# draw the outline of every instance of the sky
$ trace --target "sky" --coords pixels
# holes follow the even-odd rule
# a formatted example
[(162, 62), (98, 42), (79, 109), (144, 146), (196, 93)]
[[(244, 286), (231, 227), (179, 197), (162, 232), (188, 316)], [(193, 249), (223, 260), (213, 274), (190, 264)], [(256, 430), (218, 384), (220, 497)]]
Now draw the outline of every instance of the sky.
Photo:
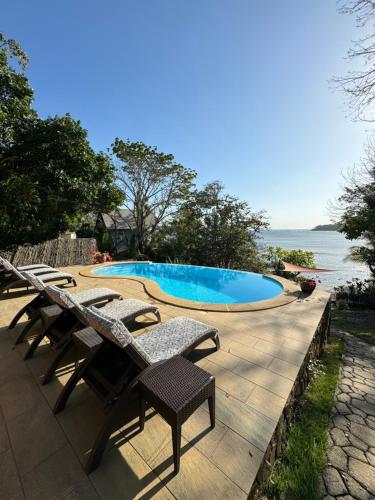
[(343, 184), (342, 172), (359, 162), (369, 125), (351, 121), (345, 108), (343, 95), (333, 89), (329, 81), (332, 77), (345, 74), (351, 67), (345, 56), (352, 40), (357, 37), (354, 19), (337, 13), (335, 0), (316, 0), (310, 2), (298, 0), (257, 2), (253, 0), (89, 0), (66, 0), (59, 2), (48, 0), (1, 0), (1, 29), (6, 35), (19, 41), (31, 59), (27, 74), (35, 93), (34, 107), (44, 116), (69, 113), (88, 130), (90, 142), (95, 150), (107, 150), (116, 137), (144, 142), (174, 156), (179, 163), (197, 170), (197, 186), (219, 179), (229, 193), (247, 201), (254, 210), (265, 210), (272, 228), (309, 228), (329, 221), (328, 202), (338, 196)]

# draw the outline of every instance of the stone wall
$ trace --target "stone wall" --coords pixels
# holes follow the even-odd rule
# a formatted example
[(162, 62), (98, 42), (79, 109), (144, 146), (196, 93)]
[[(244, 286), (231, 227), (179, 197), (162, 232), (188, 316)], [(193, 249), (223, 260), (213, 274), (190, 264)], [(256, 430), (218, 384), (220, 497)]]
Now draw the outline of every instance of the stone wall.
[(331, 303), (328, 302), (316, 331), (308, 352), (298, 374), (295, 382), (268, 448), (264, 456), (263, 462), (259, 469), (257, 476), (249, 495), (250, 499), (257, 498), (257, 493), (260, 486), (269, 476), (276, 459), (280, 457), (288, 438), (288, 430), (293, 421), (296, 407), (299, 399), (305, 390), (311, 380), (312, 372), (310, 367), (311, 361), (315, 360), (320, 357), (327, 341), (330, 329), (331, 315)]
[(2, 252), (1, 255), (10, 260), (16, 266), (38, 263), (43, 263), (55, 267), (63, 267), (73, 265), (82, 265), (91, 264), (92, 259), (92, 255), (97, 249), (96, 240), (91, 238), (78, 238), (76, 239), (58, 239), (52, 240), (36, 245), (30, 246), (26, 245), (18, 247), (15, 253), (10, 253)]

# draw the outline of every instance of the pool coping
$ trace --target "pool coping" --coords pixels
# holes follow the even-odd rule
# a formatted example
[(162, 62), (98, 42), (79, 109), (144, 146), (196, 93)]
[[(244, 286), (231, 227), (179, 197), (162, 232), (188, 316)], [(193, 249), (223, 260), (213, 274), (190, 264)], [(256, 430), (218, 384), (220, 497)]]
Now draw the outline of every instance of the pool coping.
[(101, 267), (105, 267), (116, 264), (137, 263), (147, 264), (153, 261), (140, 261), (128, 260), (124, 261), (109, 262), (87, 266), (79, 272), (81, 276), (98, 279), (124, 279), (138, 282), (143, 285), (145, 292), (151, 297), (161, 302), (178, 307), (189, 309), (216, 312), (247, 312), (265, 310), (283, 306), (291, 303), (298, 299), (301, 293), (300, 288), (293, 282), (282, 277), (269, 274), (265, 274), (266, 277), (273, 279), (281, 284), (283, 288), (283, 292), (276, 297), (255, 302), (251, 302), (238, 304), (216, 304), (192, 301), (178, 298), (164, 292), (156, 282), (151, 279), (147, 278), (124, 275), (102, 275), (94, 274), (95, 270)]

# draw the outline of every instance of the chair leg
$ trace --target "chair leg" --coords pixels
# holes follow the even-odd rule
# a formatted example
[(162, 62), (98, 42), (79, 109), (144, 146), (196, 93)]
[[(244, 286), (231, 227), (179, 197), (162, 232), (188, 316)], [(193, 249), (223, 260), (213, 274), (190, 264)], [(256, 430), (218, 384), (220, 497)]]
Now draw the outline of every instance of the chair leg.
[(140, 430), (143, 431), (144, 429), (145, 420), (146, 406), (146, 402), (142, 395), (141, 397), (140, 395), (140, 401), (139, 399), (140, 407)]
[(55, 404), (53, 409), (53, 413), (56, 414), (60, 412), (64, 409), (69, 398), (79, 380), (83, 377), (84, 373), (90, 363), (86, 360), (79, 364), (63, 388)]
[(155, 314), (158, 324), (159, 323), (161, 322), (161, 318), (160, 311), (158, 310), (156, 310), (154, 314)]
[(174, 474), (178, 474), (180, 467), (181, 445), (181, 425), (180, 425), (176, 423), (172, 425), (172, 434), (173, 448), (174, 470)]
[(215, 426), (215, 389), (211, 397), (208, 398), (209, 411), (211, 428), (212, 430)]
[(14, 317), (10, 323), (8, 327), (8, 329), (13, 329), (16, 325), (20, 318), (27, 312), (29, 305), (29, 303), (22, 308), (20, 310)]
[(36, 323), (40, 318), (39, 314), (29, 321), (21, 331), (18, 336), (15, 342), (15, 345), (22, 343), (26, 337), (26, 336), (31, 329)]
[(216, 334), (213, 339), (213, 343), (214, 342), (216, 347), (216, 351), (219, 351), (220, 349), (220, 341), (219, 336), (220, 335)]
[(43, 332), (39, 334), (34, 338), (24, 356), (24, 360), (30, 359), (33, 355), (36, 349), (45, 336), (45, 332), (46, 333), (43, 329)]
[(73, 342), (71, 338), (70, 340), (63, 345), (58, 351), (55, 358), (54, 359), (48, 369), (42, 380), (41, 385), (45, 385), (46, 384), (50, 381), (61, 361), (68, 351), (73, 347)]

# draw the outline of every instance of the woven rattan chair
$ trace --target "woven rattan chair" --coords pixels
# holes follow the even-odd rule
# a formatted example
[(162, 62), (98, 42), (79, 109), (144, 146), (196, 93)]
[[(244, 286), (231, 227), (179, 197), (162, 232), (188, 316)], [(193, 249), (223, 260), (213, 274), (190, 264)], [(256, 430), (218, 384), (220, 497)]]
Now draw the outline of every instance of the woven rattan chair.
[[(42, 381), (43, 384), (48, 383), (67, 352), (74, 346), (70, 341), (72, 334), (88, 324), (84, 312), (84, 304), (77, 301), (77, 294), (73, 295), (55, 286), (50, 286), (45, 289), (46, 294), (54, 305), (40, 308), (40, 316), (43, 323), (43, 327), (39, 334), (33, 339), (23, 359), (29, 359), (34, 353), (36, 349), (45, 337), (49, 339), (51, 347), (55, 349), (57, 353), (46, 373)], [(114, 320), (119, 320), (124, 323), (128, 323), (134, 320), (139, 316), (151, 313), (155, 315), (157, 322), (160, 322), (160, 313), (158, 307), (152, 304), (146, 302), (133, 299), (125, 299), (105, 304), (101, 304), (101, 309), (109, 317)]]
[(84, 380), (99, 398), (103, 400), (105, 407), (109, 412), (97, 437), (85, 468), (87, 474), (95, 469), (99, 464), (107, 442), (116, 424), (123, 414), (141, 373), (149, 367), (178, 355), (186, 356), (197, 346), (208, 339), (213, 339), (217, 351), (220, 347), (219, 338), (217, 329), (213, 327), (189, 318), (181, 317), (173, 318), (154, 327), (149, 331), (135, 338), (128, 330), (121, 321), (110, 318), (104, 312), (93, 307), (87, 308), (83, 307), (81, 311), (89, 327), (85, 329), (74, 333), (71, 340), (85, 359), (76, 369), (63, 389), (54, 407), (55, 414), (61, 411), (65, 406), (70, 395), (81, 378)]
[[(32, 286), (27, 278), (24, 274), (26, 271), (21, 272), (17, 269), (11, 264), (3, 259), (4, 266), (7, 272), (5, 277), (0, 286), (0, 295), (6, 291), (9, 291), (10, 289), (27, 288), (27, 289)], [(68, 273), (57, 271), (56, 273), (54, 270), (50, 273), (48, 269), (48, 272), (38, 275), (39, 279), (44, 283), (47, 283), (57, 281), (66, 281), (67, 283), (71, 283), (76, 287), (76, 282), (74, 276)]]
[[(8, 326), (9, 329), (13, 329), (21, 318), (26, 315), (29, 320), (24, 327), (18, 334), (15, 344), (23, 342), (31, 328), (41, 319), (41, 308), (55, 304), (54, 298), (46, 293), (46, 286), (39, 277), (30, 272), (23, 272), (25, 277), (38, 293), (35, 298), (18, 311)], [(76, 293), (72, 295), (77, 303), (87, 306), (95, 304), (99, 304), (111, 301), (115, 299), (122, 300), (122, 295), (112, 289), (100, 287), (102, 288), (94, 288)]]

